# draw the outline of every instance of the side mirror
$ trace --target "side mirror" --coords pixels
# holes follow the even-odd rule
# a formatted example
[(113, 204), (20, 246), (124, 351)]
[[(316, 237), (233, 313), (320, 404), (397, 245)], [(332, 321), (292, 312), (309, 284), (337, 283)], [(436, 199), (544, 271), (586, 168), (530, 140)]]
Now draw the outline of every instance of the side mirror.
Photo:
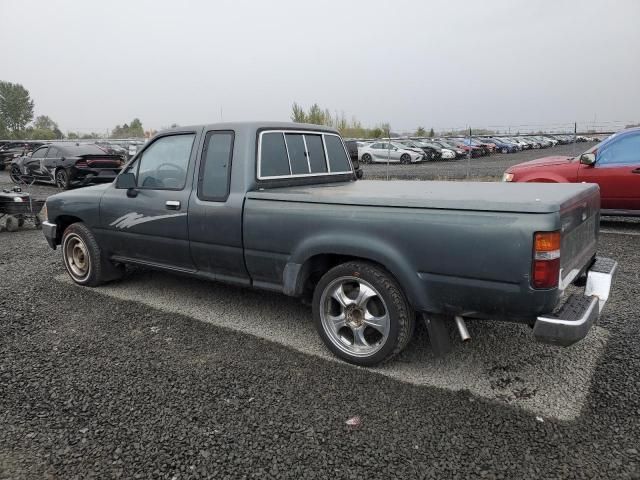
[(134, 174), (130, 172), (125, 172), (117, 176), (115, 184), (115, 188), (120, 189), (127, 189), (128, 191), (127, 193), (129, 196), (130, 192), (135, 191), (136, 185), (136, 179)]
[(593, 153), (585, 153), (581, 155), (579, 160), (581, 164), (589, 166), (593, 166), (596, 162), (596, 155)]

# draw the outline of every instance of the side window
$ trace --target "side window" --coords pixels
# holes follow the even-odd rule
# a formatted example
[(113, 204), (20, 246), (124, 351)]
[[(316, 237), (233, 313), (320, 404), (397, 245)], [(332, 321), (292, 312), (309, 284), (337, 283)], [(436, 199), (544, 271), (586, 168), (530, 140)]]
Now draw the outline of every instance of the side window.
[(46, 156), (48, 158), (56, 158), (60, 157), (58, 149), (54, 147), (50, 147), (48, 152)]
[(32, 154), (32, 158), (44, 158), (47, 151), (48, 147), (44, 147), (37, 150)]
[(614, 140), (598, 152), (597, 157), (597, 164), (603, 166), (619, 166), (640, 164), (640, 133), (623, 136), (616, 140)]
[(259, 177), (273, 177), (290, 175), (291, 173), (286, 146), (284, 140), (284, 136), (282, 132), (269, 132), (261, 134), (260, 153), (260, 166)]
[(229, 184), (234, 138), (234, 133), (230, 131), (214, 131), (208, 132), (205, 142), (205, 148), (201, 162), (198, 187), (198, 197), (204, 200), (217, 201), (222, 201), (226, 200), (229, 194)]
[(149, 146), (138, 161), (137, 185), (141, 188), (158, 189), (171, 189), (178, 190), (184, 188), (190, 156), (195, 134), (183, 134), (161, 137)]
[(307, 148), (308, 158), (311, 169), (311, 173), (327, 173), (327, 166), (322, 139), (321, 135), (305, 135), (305, 139)]
[(285, 136), (289, 157), (291, 164), (291, 171), (292, 175), (309, 174), (309, 166), (308, 166), (303, 135), (299, 134), (291, 134), (287, 133)]
[(351, 172), (352, 170), (350, 161), (346, 154), (341, 138), (335, 135), (324, 135), (327, 152), (329, 158), (330, 170), (332, 173), (337, 172)]

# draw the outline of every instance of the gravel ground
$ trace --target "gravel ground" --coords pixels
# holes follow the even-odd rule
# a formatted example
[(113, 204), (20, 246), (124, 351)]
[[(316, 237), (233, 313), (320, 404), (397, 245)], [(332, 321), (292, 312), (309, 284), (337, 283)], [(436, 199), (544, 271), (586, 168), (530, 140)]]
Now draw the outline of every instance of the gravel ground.
[[(398, 360), (374, 370), (386, 376), (416, 385), (425, 385), (458, 391), (467, 390), (472, 394), (523, 408), (537, 415), (571, 421), (579, 416), (587, 396), (594, 367), (605, 347), (608, 336), (607, 330), (598, 327), (582, 342), (569, 349), (551, 347), (534, 342), (530, 328), (525, 325), (475, 321), (468, 321), (468, 327), (474, 341), (463, 345), (451, 327), (452, 341), (457, 348), (445, 358), (434, 358), (425, 329), (420, 327), (415, 340)], [(311, 321), (311, 310), (296, 300), (271, 294), (218, 285), (157, 272), (131, 275), (124, 281), (101, 287), (98, 292), (118, 299), (142, 303), (166, 312), (182, 315), (268, 340), (301, 352), (328, 360), (339, 361), (325, 349)], [(65, 273), (54, 278), (77, 289)]]
[[(313, 331), (308, 308), (287, 297), (147, 272), (134, 272), (122, 282), (93, 290), (72, 286), (63, 274), (59, 252), (50, 251), (40, 232), (28, 228), (16, 233), (0, 232), (0, 425), (0, 479), (81, 478), (506, 478), (640, 478), (640, 362), (638, 297), (640, 280), (640, 219), (606, 218), (603, 222), (600, 252), (621, 262), (612, 296), (599, 325), (584, 342), (566, 350), (534, 344), (527, 330), (514, 325), (468, 322), (473, 340), (441, 359), (433, 359), (422, 328), (411, 346), (396, 362), (379, 369), (357, 369), (328, 357)], [(523, 162), (522, 153), (478, 159), (471, 162)], [(424, 179), (432, 165), (391, 167), (403, 172), (420, 168)], [(57, 190), (47, 186), (33, 186), (34, 196), (45, 196)], [(357, 415), (363, 421), (359, 427), (345, 426), (345, 420)], [(1, 172), (0, 187), (10, 185), (5, 172)], [(560, 153), (556, 147), (532, 155)]]
[[(0, 444), (0, 478), (329, 478), (640, 478), (638, 435), (640, 430), (640, 356), (637, 299), (640, 267), (635, 238), (618, 234), (603, 235), (601, 252), (619, 259), (622, 268), (600, 327), (607, 337), (590, 370), (591, 376), (579, 416), (568, 421), (537, 414), (502, 400), (490, 400), (469, 389), (454, 390), (414, 384), (374, 371), (359, 369), (181, 314), (152, 307), (143, 301), (127, 301), (57, 280), (62, 270), (58, 253), (51, 253), (37, 230), (0, 234), (0, 270), (5, 281), (0, 286)], [(286, 297), (206, 284), (189, 295), (200, 299), (208, 286), (216, 309), (233, 319), (236, 311), (300, 316), (307, 311)], [(582, 356), (568, 353), (559, 363), (572, 371)], [(515, 338), (516, 346), (539, 356), (542, 351)], [(345, 426), (345, 421), (356, 414), (362, 419), (360, 428)], [(133, 286), (148, 273), (134, 273), (128, 281)], [(471, 331), (481, 343), (483, 327), (476, 324)], [(502, 378), (515, 380), (506, 364)], [(506, 349), (513, 348), (508, 337), (499, 339)], [(453, 354), (451, 362), (456, 363), (462, 352)], [(238, 303), (219, 300), (230, 296)], [(568, 400), (571, 391), (560, 394)]]
[[(593, 143), (583, 143), (572, 145), (560, 145), (551, 148), (523, 151), (511, 154), (495, 154), (488, 157), (482, 157), (471, 159), (446, 160), (434, 162), (426, 162), (409, 165), (389, 164), (389, 177), (395, 179), (415, 179), (428, 180), (451, 179), (456, 180), (469, 179), (491, 180), (500, 179), (507, 168), (519, 163), (547, 156), (559, 155), (574, 156), (581, 153), (591, 147)], [(375, 179), (385, 179), (387, 174), (387, 164), (363, 164), (364, 178)]]

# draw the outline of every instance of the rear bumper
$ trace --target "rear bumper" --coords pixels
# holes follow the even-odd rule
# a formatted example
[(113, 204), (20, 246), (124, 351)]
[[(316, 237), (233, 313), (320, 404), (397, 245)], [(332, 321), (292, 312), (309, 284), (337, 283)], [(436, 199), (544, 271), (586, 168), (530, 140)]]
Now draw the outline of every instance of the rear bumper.
[(83, 184), (96, 183), (109, 183), (115, 180), (115, 179), (119, 173), (120, 169), (116, 168), (72, 168), (72, 181), (78, 181)]
[(42, 230), (46, 240), (50, 247), (55, 250), (57, 245), (56, 243), (57, 239), (57, 226), (55, 223), (51, 223), (45, 220), (42, 224)]
[(557, 313), (553, 315), (537, 317), (534, 326), (534, 336), (540, 342), (563, 346), (569, 346), (584, 338), (588, 333), (590, 329), (597, 321), (608, 299), (614, 275), (617, 269), (617, 262), (609, 258), (598, 257), (587, 273), (587, 281), (584, 293), (570, 295)]

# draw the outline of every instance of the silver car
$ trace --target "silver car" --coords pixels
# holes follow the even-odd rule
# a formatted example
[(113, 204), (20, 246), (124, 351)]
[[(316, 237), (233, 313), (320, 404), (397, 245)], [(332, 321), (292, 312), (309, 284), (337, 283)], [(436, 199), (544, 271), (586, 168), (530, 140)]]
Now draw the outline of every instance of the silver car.
[(358, 149), (359, 155), (359, 159), (362, 163), (383, 162), (398, 162), (406, 164), (419, 162), (423, 160), (424, 152), (420, 150), (410, 148), (399, 143), (384, 141), (378, 141)]

